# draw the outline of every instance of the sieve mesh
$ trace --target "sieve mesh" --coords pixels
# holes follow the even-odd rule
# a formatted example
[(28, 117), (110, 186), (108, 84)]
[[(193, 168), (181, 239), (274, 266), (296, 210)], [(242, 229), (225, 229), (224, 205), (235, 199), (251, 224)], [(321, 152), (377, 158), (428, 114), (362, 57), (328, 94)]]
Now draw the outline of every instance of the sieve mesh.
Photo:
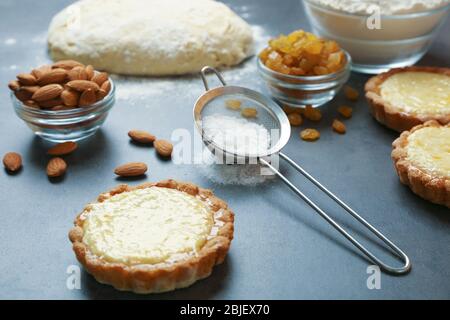
[[(198, 126), (201, 131), (203, 140), (228, 154), (241, 157), (263, 157), (277, 152), (286, 144), (290, 134), (290, 126), (286, 116), (280, 107), (272, 100), (252, 90), (234, 86), (223, 86), (208, 91), (198, 100), (194, 109), (194, 117)], [(203, 129), (203, 120), (209, 116), (218, 116), (220, 115), (240, 119), (244, 119), (249, 122), (263, 126), (268, 132), (270, 136), (270, 143), (268, 149), (263, 151), (259, 149), (257, 153), (246, 153), (224, 148), (212, 137)], [(254, 118), (246, 118), (241, 115), (241, 111), (245, 108), (253, 108), (257, 110), (257, 116)], [(226, 100), (238, 100), (242, 103), (240, 110), (233, 110), (226, 107)], [(223, 127), (223, 134), (228, 134)], [(220, 131), (221, 127), (214, 130)]]

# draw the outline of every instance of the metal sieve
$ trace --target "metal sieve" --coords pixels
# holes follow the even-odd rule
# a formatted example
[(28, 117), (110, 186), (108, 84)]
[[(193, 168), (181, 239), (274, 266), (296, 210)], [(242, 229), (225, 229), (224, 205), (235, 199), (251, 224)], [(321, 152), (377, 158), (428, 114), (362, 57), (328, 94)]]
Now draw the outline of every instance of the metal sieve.
[[(251, 159), (270, 169), (276, 175), (292, 190), (332, 226), (368, 257), (368, 259), (380, 267), (384, 271), (395, 274), (404, 274), (410, 271), (411, 266), (410, 259), (402, 250), (340, 199), (319, 182), (299, 165), (280, 151), (288, 142), (290, 135), (290, 124), (286, 115), (279, 105), (269, 98), (253, 90), (237, 86), (228, 86), (221, 74), (214, 68), (207, 66), (202, 69), (200, 74), (203, 81), (206, 92), (197, 99), (193, 111), (195, 124), (201, 135), (204, 143), (213, 153), (221, 153), (230, 159)], [(225, 99), (239, 99), (245, 107), (246, 104), (258, 110), (258, 115), (255, 121), (269, 130), (276, 129), (279, 133), (276, 139), (271, 142), (269, 149), (258, 154), (239, 154), (232, 150), (226, 150), (205, 133), (202, 124), (202, 118), (208, 115), (217, 114), (230, 115), (237, 111), (227, 110), (224, 106)], [(354, 218), (372, 233), (384, 242), (391, 250), (404, 264), (400, 267), (393, 267), (383, 262), (350, 234), (339, 224), (303, 193), (270, 163), (267, 158), (273, 155), (277, 155), (314, 184), (323, 192), (345, 210)], [(222, 84), (222, 86), (210, 89), (206, 76), (209, 71), (214, 73)]]

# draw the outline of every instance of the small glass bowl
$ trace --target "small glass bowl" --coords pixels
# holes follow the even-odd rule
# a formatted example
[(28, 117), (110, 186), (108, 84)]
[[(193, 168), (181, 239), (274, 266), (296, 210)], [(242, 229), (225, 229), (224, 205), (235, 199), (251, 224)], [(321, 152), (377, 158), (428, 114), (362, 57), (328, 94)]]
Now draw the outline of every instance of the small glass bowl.
[(115, 85), (110, 78), (111, 88), (107, 96), (94, 104), (87, 107), (81, 107), (67, 110), (55, 111), (32, 108), (25, 105), (15, 97), (14, 93), (11, 93), (11, 98), (15, 112), (31, 129), (38, 136), (46, 140), (59, 143), (69, 141), (79, 141), (93, 135), (101, 126), (104, 122), (107, 116), (109, 111), (115, 103)]
[(325, 38), (335, 40), (343, 48), (351, 54), (353, 61), (353, 71), (370, 74), (377, 74), (393, 68), (409, 66), (414, 64), (424, 56), (438, 33), (450, 10), (450, 3), (433, 9), (410, 13), (402, 13), (391, 15), (380, 15), (379, 20), (380, 24), (379, 29), (375, 26), (368, 27), (369, 15), (357, 13), (353, 14), (326, 7), (310, 0), (304, 0), (305, 11), (314, 33)]
[(302, 107), (309, 105), (316, 107), (320, 106), (332, 100), (342, 87), (348, 80), (350, 76), (352, 63), (350, 55), (344, 51), (346, 59), (346, 65), (340, 71), (326, 75), (314, 76), (300, 76), (288, 75), (277, 72), (265, 66), (258, 57), (257, 62), (258, 72), (265, 81), (271, 95), (276, 99), (283, 104), (294, 107)]

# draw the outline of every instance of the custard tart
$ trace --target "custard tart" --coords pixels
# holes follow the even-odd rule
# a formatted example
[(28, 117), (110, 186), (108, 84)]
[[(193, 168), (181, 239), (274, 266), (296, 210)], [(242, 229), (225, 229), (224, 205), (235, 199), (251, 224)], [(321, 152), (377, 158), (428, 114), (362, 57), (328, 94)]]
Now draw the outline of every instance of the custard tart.
[(407, 67), (394, 69), (371, 78), (366, 84), (365, 89), (371, 112), (375, 119), (386, 126), (400, 132), (410, 129), (415, 126), (430, 120), (435, 120), (442, 124), (446, 124), (450, 122), (450, 68), (422, 67)]
[(198, 280), (209, 276), (214, 266), (223, 262), (229, 249), (233, 237), (234, 223), (234, 215), (225, 202), (215, 197), (210, 190), (203, 189), (193, 184), (168, 180), (155, 183), (149, 183), (134, 187), (120, 185), (114, 189), (99, 196), (97, 202), (87, 205), (74, 222), (75, 226), (69, 231), (69, 238), (73, 245), (73, 249), (78, 260), (98, 282), (111, 285), (118, 289), (142, 294), (164, 292), (189, 286)]
[(441, 204), (450, 208), (450, 124), (442, 125), (438, 122), (433, 120), (421, 125), (415, 126), (412, 130), (403, 132), (398, 139), (393, 142), (392, 158), (397, 172), (402, 183), (409, 186), (413, 192), (425, 199), (437, 204)]

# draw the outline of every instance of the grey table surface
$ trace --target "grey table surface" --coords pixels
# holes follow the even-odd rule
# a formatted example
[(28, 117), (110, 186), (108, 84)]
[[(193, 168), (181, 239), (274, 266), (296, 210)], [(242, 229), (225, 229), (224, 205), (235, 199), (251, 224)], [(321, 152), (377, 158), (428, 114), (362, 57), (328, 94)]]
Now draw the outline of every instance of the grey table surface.
[[(203, 89), (199, 77), (187, 77), (148, 79), (118, 79), (118, 100), (103, 128), (92, 138), (82, 143), (79, 150), (68, 157), (69, 171), (62, 181), (50, 182), (45, 173), (47, 144), (38, 139), (13, 112), (6, 84), (19, 72), (49, 61), (46, 50), (46, 30), (51, 17), (71, 1), (0, 0), (0, 152), (17, 151), (23, 155), (24, 169), (14, 177), (0, 171), (0, 298), (51, 299), (127, 299), (131, 298), (156, 299), (381, 299), (450, 298), (450, 212), (445, 207), (431, 204), (412, 194), (408, 188), (400, 184), (390, 159), (391, 143), (398, 135), (375, 122), (368, 113), (366, 101), (362, 98), (354, 104), (355, 116), (347, 121), (348, 131), (347, 135), (337, 135), (329, 129), (331, 119), (335, 116), (337, 106), (346, 102), (342, 94), (323, 108), (325, 119), (314, 126), (320, 128), (323, 136), (317, 143), (305, 143), (298, 138), (299, 129), (293, 129), (291, 139), (284, 151), (291, 156), (405, 250), (412, 260), (413, 268), (410, 274), (399, 277), (381, 274), (381, 289), (368, 290), (367, 283), (369, 262), (343, 238), (277, 179), (255, 186), (223, 185), (211, 181), (199, 166), (179, 165), (157, 159), (152, 150), (130, 145), (126, 132), (133, 128), (146, 129), (168, 139), (175, 128), (185, 128), (194, 133), (191, 108)], [(189, 181), (214, 190), (216, 194), (226, 200), (235, 212), (235, 236), (230, 253), (224, 264), (217, 266), (210, 277), (188, 288), (160, 295), (141, 296), (117, 291), (106, 285), (99, 284), (83, 270), (81, 277), (81, 289), (69, 290), (66, 285), (68, 266), (78, 265), (66, 235), (76, 214), (100, 193), (120, 183), (113, 175), (113, 167), (127, 161), (146, 161), (150, 166), (145, 180), (129, 182), (133, 184), (170, 178)], [(244, 1), (224, 1), (256, 28), (259, 40), (298, 28), (310, 29), (300, 1), (248, 0)], [(366, 238), (361, 229), (331, 202), (291, 169), (281, 163), (282, 171), (342, 223), (361, 236), (369, 246), (393, 263), (398, 263), (377, 246), (372, 237)], [(267, 92), (257, 74), (253, 57), (241, 66), (223, 72), (229, 82)], [(450, 21), (448, 21), (421, 64), (450, 66)], [(353, 74), (350, 83), (361, 91), (368, 76)]]

